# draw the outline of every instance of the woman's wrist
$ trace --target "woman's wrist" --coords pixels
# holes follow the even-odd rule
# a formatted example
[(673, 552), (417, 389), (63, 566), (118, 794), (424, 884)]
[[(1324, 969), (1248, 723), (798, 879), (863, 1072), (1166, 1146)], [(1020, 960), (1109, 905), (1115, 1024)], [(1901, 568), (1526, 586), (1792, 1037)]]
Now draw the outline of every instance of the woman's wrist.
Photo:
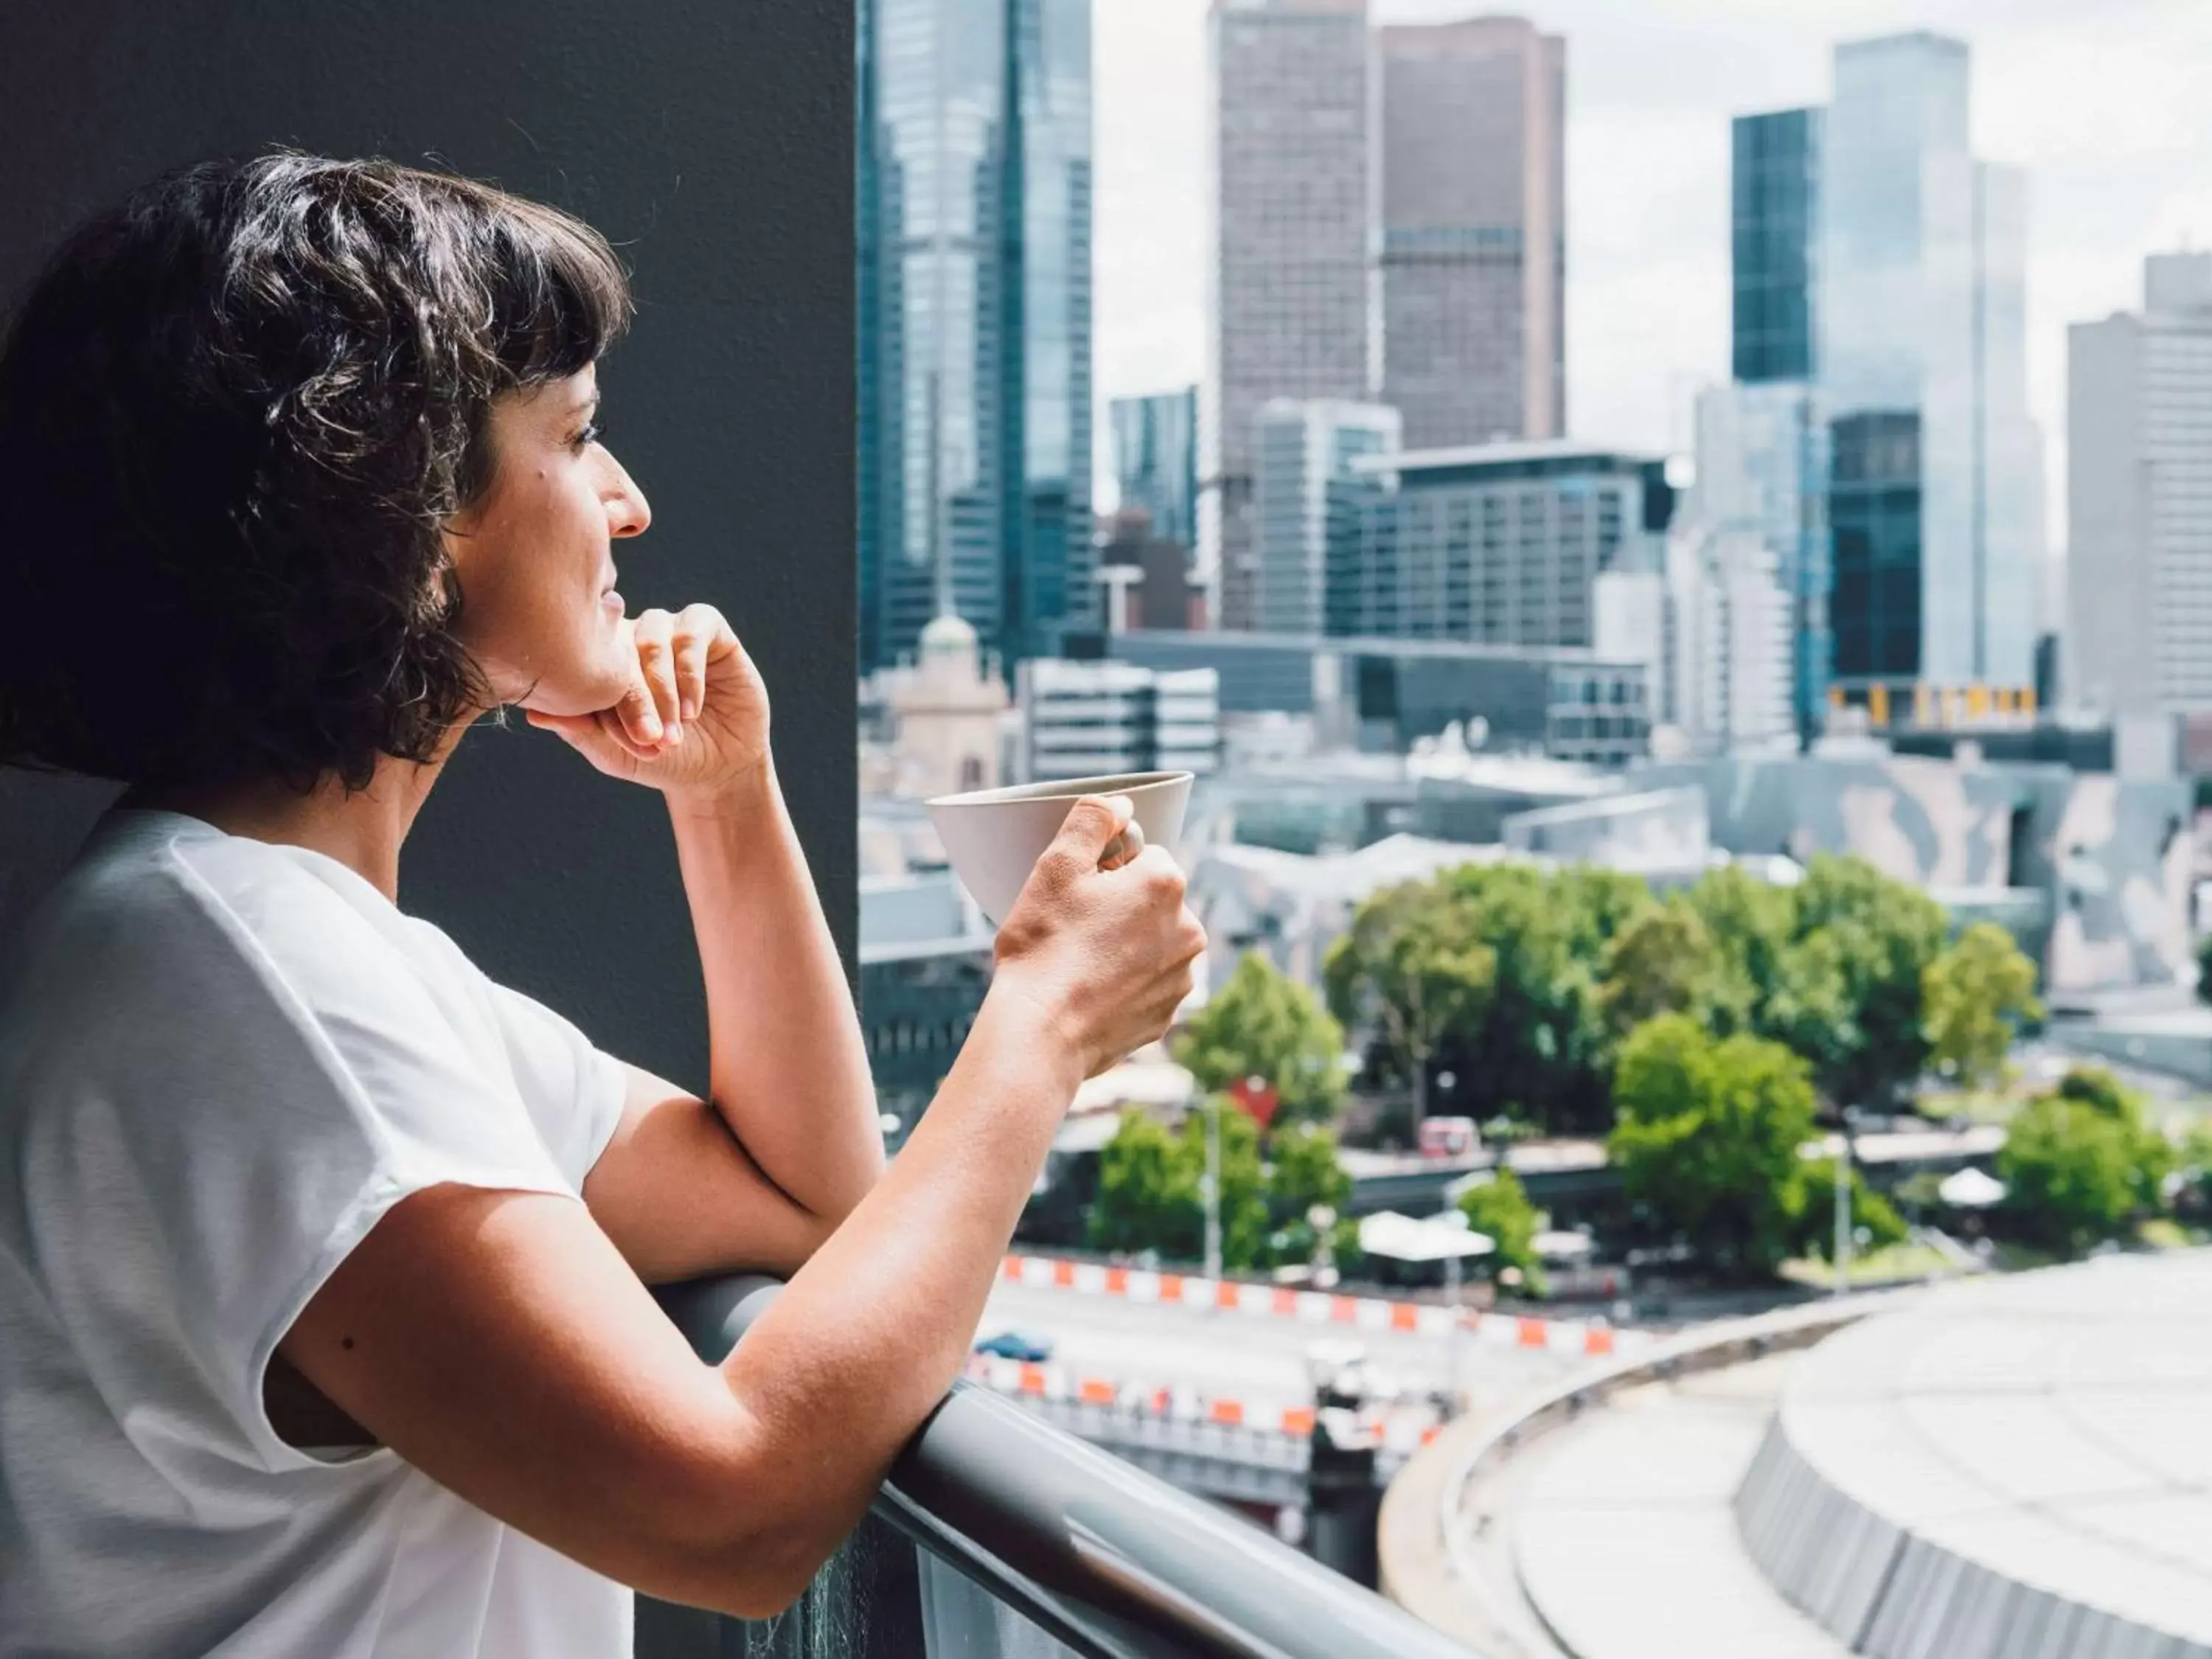
[(720, 821), (752, 818), (775, 805), (780, 793), (771, 752), (763, 750), (758, 759), (709, 782), (663, 791), (672, 817)]
[(1070, 1097), (1092, 1070), (1092, 1056), (1079, 1036), (1079, 1024), (1048, 988), (1030, 983), (1018, 972), (1009, 973), (1003, 965), (996, 971), (975, 1026), (980, 1030), (987, 1029), (987, 1040), (1025, 1055), (1065, 1085)]

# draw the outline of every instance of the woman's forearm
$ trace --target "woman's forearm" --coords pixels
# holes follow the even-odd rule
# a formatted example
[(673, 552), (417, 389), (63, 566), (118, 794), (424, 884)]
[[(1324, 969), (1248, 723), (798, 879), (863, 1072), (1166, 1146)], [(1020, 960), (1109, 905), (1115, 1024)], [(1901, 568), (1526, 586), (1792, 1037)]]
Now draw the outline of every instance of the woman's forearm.
[[(810, 1506), (781, 1520), (775, 1541), (793, 1553), (799, 1583), (858, 1517), (895, 1454), (951, 1385), (969, 1348), (1006, 1243), (1085, 1068), (1058, 1029), (1031, 1004), (1000, 990), (988, 997), (954, 1067), (889, 1172), (797, 1274), (722, 1368), (732, 1389), (807, 1475)], [(758, 1552), (758, 1534), (744, 1534), (744, 1549)]]
[(842, 1220), (882, 1175), (884, 1161), (875, 1096), (854, 1000), (770, 762), (743, 784), (707, 802), (670, 803), (677, 847), (704, 975), (710, 1031), (710, 1098), (754, 1161), (791, 1199), (833, 1224)]

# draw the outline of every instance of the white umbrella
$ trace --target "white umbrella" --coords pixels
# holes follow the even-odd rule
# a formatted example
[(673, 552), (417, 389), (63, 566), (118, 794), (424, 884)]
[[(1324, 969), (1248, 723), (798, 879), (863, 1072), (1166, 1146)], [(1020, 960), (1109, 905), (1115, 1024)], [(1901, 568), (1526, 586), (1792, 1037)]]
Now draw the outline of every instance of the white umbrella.
[(1979, 1209), (1992, 1206), (2002, 1201), (2008, 1192), (2006, 1185), (1979, 1169), (1968, 1165), (1941, 1182), (1937, 1193), (1944, 1203), (1954, 1207)]
[(1468, 1228), (1464, 1214), (1455, 1212), (1432, 1218), (1415, 1218), (1387, 1210), (1361, 1219), (1358, 1237), (1363, 1254), (1408, 1262), (1425, 1262), (1486, 1255), (1496, 1249), (1494, 1239)]

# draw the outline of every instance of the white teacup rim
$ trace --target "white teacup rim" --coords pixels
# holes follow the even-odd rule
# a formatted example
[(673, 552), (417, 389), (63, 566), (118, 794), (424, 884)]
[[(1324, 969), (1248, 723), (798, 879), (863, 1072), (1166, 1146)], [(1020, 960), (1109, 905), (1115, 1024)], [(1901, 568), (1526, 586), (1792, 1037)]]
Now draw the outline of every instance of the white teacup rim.
[(936, 797), (924, 803), (928, 808), (981, 806), (1015, 802), (1065, 800), (1072, 802), (1087, 796), (1128, 795), (1191, 780), (1195, 775), (1188, 770), (1155, 770), (1007, 786)]

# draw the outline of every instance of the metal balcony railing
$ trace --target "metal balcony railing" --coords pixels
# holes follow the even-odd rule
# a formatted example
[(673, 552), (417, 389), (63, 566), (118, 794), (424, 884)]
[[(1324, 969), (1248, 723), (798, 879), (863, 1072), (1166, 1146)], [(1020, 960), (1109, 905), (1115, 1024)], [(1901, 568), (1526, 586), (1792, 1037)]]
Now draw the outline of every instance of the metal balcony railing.
[[(793, 1609), (771, 1622), (744, 1624), (648, 1603), (640, 1607), (638, 1659), (1468, 1659), (1468, 1650), (1262, 1532), (964, 1382), (958, 1382), (896, 1460), (867, 1518)], [(780, 1289), (773, 1280), (739, 1277), (680, 1285), (661, 1292), (662, 1304), (705, 1359), (721, 1360)]]

